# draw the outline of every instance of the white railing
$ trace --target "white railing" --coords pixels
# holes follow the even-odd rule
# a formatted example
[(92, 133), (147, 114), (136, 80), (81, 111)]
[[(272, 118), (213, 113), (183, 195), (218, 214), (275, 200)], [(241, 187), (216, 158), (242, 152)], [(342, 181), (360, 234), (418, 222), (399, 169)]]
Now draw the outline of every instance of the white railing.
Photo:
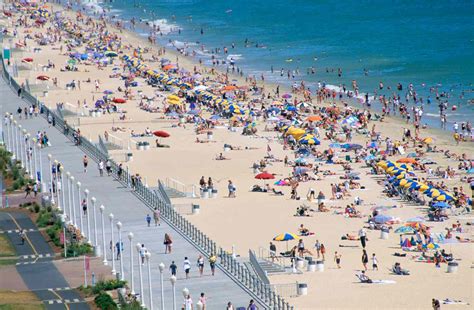
[(125, 149), (126, 147), (125, 141), (123, 139), (113, 135), (109, 133), (108, 134), (108, 138), (106, 139), (105, 140), (106, 143), (110, 143), (115, 145), (121, 149)]
[(63, 108), (64, 110), (68, 110), (69, 111), (77, 116), (89, 116), (88, 114), (88, 110), (85, 108), (81, 106), (79, 107), (76, 106), (78, 105), (74, 105), (68, 102), (66, 102), (65, 104), (64, 102)]
[(167, 177), (165, 180), (165, 187), (170, 188), (182, 193), (186, 194), (186, 195), (191, 197), (194, 198), (198, 197), (196, 192), (196, 188), (195, 184), (187, 185), (175, 179)]

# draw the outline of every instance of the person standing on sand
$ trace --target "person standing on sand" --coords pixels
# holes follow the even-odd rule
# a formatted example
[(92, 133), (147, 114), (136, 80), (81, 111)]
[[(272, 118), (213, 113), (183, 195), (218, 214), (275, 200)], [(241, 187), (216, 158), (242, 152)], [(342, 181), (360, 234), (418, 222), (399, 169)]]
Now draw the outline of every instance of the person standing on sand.
[(341, 267), (340, 264), (342, 255), (340, 254), (336, 251), (334, 256), (334, 260), (336, 263), (338, 269), (342, 268)]
[(372, 255), (372, 265), (373, 271), (377, 270), (378, 272), (378, 261), (374, 252)]
[(236, 196), (235, 191), (236, 193), (236, 189), (234, 185), (230, 179), (228, 182), (228, 198), (235, 198)]
[(359, 234), (360, 241), (363, 249), (365, 249), (366, 245), (366, 230), (363, 228), (362, 227), (359, 231), (358, 236)]
[(362, 259), (362, 263), (365, 271), (367, 271), (368, 256), (365, 249), (363, 250)]
[(325, 254), (326, 250), (324, 244), (321, 244), (320, 249), (321, 254), (323, 262), (324, 260), (325, 262)]

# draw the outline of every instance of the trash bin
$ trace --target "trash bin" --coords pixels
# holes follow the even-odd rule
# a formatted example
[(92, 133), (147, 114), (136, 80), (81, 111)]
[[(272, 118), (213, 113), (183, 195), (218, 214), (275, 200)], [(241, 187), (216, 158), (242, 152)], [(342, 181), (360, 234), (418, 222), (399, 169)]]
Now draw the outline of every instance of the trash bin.
[(316, 263), (316, 267), (317, 271), (322, 272), (324, 271), (324, 261), (317, 261)]
[(212, 189), (212, 195), (211, 193), (212, 197), (213, 198), (217, 198), (218, 193), (217, 189)]
[(381, 231), (380, 235), (380, 239), (387, 240), (389, 237), (389, 229), (386, 228), (382, 228)]
[(212, 132), (208, 132), (207, 135), (207, 139), (209, 140), (213, 140), (213, 133)]
[(45, 195), (44, 194), (41, 198), (41, 204), (43, 208), (47, 208), (47, 207), (51, 206), (51, 202), (49, 196)]
[(207, 189), (203, 189), (205, 190), (201, 190), (201, 198), (207, 199), (208, 197), (209, 199), (209, 193)]
[(127, 153), (127, 162), (129, 162), (133, 161), (133, 153)]
[(447, 266), (447, 273), (453, 273), (457, 272), (458, 267), (458, 263), (456, 262), (449, 262)]
[(43, 95), (44, 97), (48, 97), (48, 91), (43, 91)]
[(224, 147), (224, 152), (229, 152), (231, 150), (230, 147)]
[(296, 261), (296, 268), (299, 269), (303, 269), (304, 267), (304, 260), (299, 258), (297, 258)]
[(298, 296), (307, 295), (308, 293), (308, 287), (306, 283), (298, 283)]
[(192, 214), (196, 214), (195, 215), (199, 214), (200, 210), (200, 206), (198, 205), (193, 204), (192, 207)]
[(311, 272), (315, 272), (316, 270), (316, 262), (314, 261), (309, 261), (307, 267), (307, 271)]

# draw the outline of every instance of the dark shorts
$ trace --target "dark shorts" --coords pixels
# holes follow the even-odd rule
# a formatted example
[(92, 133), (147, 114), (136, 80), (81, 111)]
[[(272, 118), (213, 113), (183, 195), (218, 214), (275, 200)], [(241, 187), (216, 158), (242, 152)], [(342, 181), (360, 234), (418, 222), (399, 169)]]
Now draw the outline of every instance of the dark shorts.
[(185, 273), (188, 274), (189, 274), (190, 269), (185, 269)]
[(336, 263), (339, 264), (340, 264), (340, 259), (336, 259)]

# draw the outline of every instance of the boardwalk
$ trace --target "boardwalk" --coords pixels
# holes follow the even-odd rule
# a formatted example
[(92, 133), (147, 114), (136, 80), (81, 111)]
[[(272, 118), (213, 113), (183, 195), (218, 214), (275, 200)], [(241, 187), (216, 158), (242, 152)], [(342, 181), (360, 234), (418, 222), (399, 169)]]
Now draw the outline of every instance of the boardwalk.
[[(240, 286), (218, 269), (215, 276), (211, 276), (209, 266), (206, 261), (204, 276), (200, 277), (197, 269), (196, 262), (199, 252), (168, 225), (163, 223), (158, 227), (146, 227), (146, 215), (152, 211), (135, 197), (132, 192), (110, 177), (100, 177), (95, 163), (91, 162), (87, 173), (83, 173), (82, 162), (83, 153), (68, 140), (57, 130), (48, 126), (47, 122), (42, 117), (30, 119), (19, 121), (22, 126), (33, 135), (38, 131), (46, 131), (52, 145), (43, 150), (43, 168), (48, 166), (46, 154), (52, 154), (53, 158), (63, 163), (65, 170), (70, 172), (76, 179), (82, 183), (82, 189), (89, 189), (90, 195), (97, 199), (97, 205), (105, 205), (105, 216), (112, 212), (115, 217), (114, 223), (121, 221), (123, 225), (122, 232), (122, 237), (124, 248), (123, 258), (125, 279), (129, 280), (130, 246), (127, 235), (131, 230), (135, 236), (133, 242), (134, 246), (137, 242), (143, 243), (152, 254), (151, 260), (153, 295), (153, 300), (156, 310), (160, 307), (161, 301), (160, 276), (158, 266), (162, 261), (166, 266), (164, 273), (164, 295), (165, 309), (172, 309), (172, 288), (169, 280), (170, 276), (168, 267), (173, 259), (178, 267), (176, 290), (177, 307), (181, 306), (183, 300), (181, 291), (185, 288), (189, 289), (195, 304), (201, 292), (205, 293), (208, 298), (207, 309), (223, 309), (229, 300), (237, 307), (248, 305), (251, 296)], [(14, 113), (19, 106), (25, 106), (25, 103), (21, 101), (1, 78), (0, 85), (0, 92), (2, 99), (3, 113), (8, 112)], [(173, 238), (173, 254), (164, 254), (163, 238), (165, 233), (170, 233)], [(112, 265), (109, 244), (111, 227), (107, 216), (105, 220), (106, 226), (106, 239), (108, 264)], [(184, 279), (183, 260), (187, 256), (191, 262), (191, 279)], [(134, 249), (135, 291), (139, 293), (139, 282), (137, 253)], [(147, 306), (149, 302), (146, 267), (142, 269), (145, 288), (145, 302)], [(102, 239), (100, 233), (100, 220), (98, 216), (97, 223), (100, 244)], [(114, 224), (114, 243), (117, 239), (117, 230)], [(120, 271), (120, 263), (116, 262), (115, 270)], [(80, 214), (78, 207), (75, 215)], [(92, 223), (92, 214), (90, 218)]]

